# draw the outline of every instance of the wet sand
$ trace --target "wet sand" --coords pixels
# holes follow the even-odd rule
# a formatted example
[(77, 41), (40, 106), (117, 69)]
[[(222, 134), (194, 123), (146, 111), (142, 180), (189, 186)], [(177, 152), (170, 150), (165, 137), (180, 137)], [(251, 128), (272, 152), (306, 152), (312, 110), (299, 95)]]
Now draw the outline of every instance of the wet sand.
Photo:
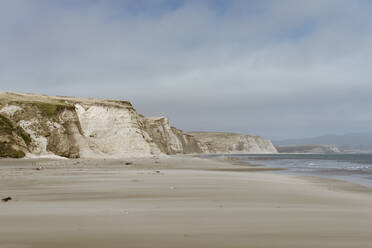
[(230, 247), (372, 247), (372, 193), (370, 189), (341, 181), (315, 178), (301, 178), (284, 175), (269, 174), (258, 171), (259, 167), (245, 167), (227, 162), (186, 157), (169, 157), (171, 158), (114, 160), (0, 160), (0, 198), (11, 196), (12, 201), (0, 202), (0, 248), (21, 247), (59, 248), (67, 247)]

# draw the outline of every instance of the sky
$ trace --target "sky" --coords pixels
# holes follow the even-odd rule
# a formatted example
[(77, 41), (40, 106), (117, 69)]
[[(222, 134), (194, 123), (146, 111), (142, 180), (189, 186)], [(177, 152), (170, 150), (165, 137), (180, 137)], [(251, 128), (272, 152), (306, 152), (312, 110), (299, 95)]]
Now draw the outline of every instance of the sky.
[(206, 0), (63, 0), (1, 0), (0, 5), (0, 90), (56, 95), (121, 99), (131, 101), (137, 111), (147, 116), (167, 116), (171, 125), (187, 131), (224, 131), (254, 134), (275, 140), (354, 132), (372, 132), (372, 1), (366, 0)]

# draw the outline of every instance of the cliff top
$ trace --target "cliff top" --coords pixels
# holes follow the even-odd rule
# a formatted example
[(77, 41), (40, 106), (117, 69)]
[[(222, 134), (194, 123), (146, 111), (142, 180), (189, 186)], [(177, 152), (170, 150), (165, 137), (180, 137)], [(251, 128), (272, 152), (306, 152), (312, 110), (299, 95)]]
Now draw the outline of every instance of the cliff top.
[(12, 92), (0, 91), (0, 104), (4, 104), (3, 105), (14, 102), (23, 103), (28, 103), (32, 102), (52, 104), (60, 105), (69, 104), (74, 104), (78, 103), (87, 105), (94, 104), (100, 104), (104, 105), (122, 107), (133, 108), (132, 104), (129, 101), (111, 100), (95, 98), (79, 98), (64, 96), (52, 96), (42, 95), (27, 93), (18, 93)]
[(190, 134), (199, 138), (217, 137), (218, 138), (235, 138), (241, 136), (259, 137), (259, 136), (252, 135), (246, 134), (237, 133), (223, 132), (215, 132), (199, 131), (196, 131), (192, 132), (187, 132)]

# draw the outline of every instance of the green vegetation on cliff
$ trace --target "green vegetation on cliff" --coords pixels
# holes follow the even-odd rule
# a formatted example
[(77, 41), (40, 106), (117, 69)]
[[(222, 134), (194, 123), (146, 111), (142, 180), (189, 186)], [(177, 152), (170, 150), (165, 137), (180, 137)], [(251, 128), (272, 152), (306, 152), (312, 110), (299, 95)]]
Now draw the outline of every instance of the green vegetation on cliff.
[(27, 146), (28, 145), (32, 142), (30, 141), (32, 141), (30, 135), (24, 131), (22, 127), (18, 126), (14, 128), (16, 129), (15, 130), (18, 135), (23, 139)]
[(0, 135), (4, 135), (7, 134), (11, 135), (13, 130), (13, 125), (11, 121), (7, 118), (1, 114), (0, 115)]
[(26, 155), (25, 154), (23, 151), (14, 149), (11, 144), (4, 143), (0, 142), (0, 157), (5, 157), (18, 158), (22, 158)]
[(16, 142), (13, 136), (13, 132), (17, 135), (21, 137), (28, 146), (31, 142), (31, 138), (22, 128), (18, 126), (14, 126), (12, 122), (6, 117), (4, 115), (0, 114), (0, 136), (5, 137), (3, 138), (5, 139), (0, 141), (0, 157), (5, 157), (20, 158), (25, 156), (25, 153), (23, 151), (15, 149), (13, 147), (16, 143)]
[(38, 108), (44, 116), (49, 117), (56, 117), (59, 112), (64, 110), (65, 109), (74, 109), (74, 106), (69, 104), (61, 103), (56, 104), (52, 103), (36, 102), (32, 102), (32, 104)]

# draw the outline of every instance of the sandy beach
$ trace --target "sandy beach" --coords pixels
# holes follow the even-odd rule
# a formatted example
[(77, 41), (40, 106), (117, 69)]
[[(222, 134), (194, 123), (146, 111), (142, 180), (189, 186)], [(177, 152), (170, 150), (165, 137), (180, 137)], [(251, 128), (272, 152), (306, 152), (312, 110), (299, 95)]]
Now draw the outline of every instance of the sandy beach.
[(266, 173), (258, 166), (248, 166), (230, 161), (220, 161), (183, 156), (176, 156), (146, 159), (108, 160), (16, 160), (4, 159), (0, 160), (0, 197), (12, 197), (12, 201), (0, 202), (0, 248), (27, 247), (53, 248), (72, 247), (186, 247), (287, 247), (372, 247), (372, 189), (341, 181), (316, 178), (304, 178)]

